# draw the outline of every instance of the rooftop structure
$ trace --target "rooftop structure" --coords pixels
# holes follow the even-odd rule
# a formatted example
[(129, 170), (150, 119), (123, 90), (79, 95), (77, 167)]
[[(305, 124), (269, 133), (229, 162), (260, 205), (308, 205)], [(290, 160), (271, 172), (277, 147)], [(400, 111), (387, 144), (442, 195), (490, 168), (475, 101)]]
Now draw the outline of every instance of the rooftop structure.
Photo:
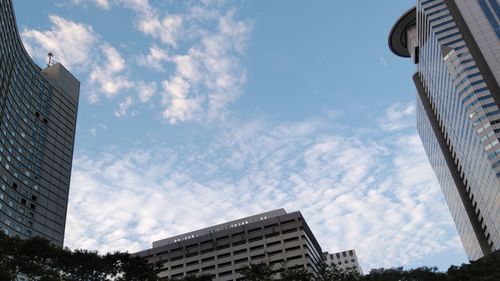
[(213, 233), (230, 229), (236, 227), (241, 226), (275, 217), (287, 214), (283, 208), (251, 216), (228, 222), (209, 227), (195, 231), (190, 232), (153, 242), (152, 244), (153, 248), (154, 248), (178, 242), (187, 240), (201, 236)]

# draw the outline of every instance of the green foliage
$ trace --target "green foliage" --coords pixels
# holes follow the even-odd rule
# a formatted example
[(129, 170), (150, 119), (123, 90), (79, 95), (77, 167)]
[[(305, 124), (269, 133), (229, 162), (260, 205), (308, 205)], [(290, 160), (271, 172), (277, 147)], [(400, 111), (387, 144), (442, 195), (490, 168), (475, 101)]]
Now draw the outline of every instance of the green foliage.
[(261, 262), (256, 264), (252, 263), (250, 264), (241, 268), (241, 274), (244, 276), (245, 280), (252, 281), (270, 281), (275, 280), (273, 277), (273, 270), (272, 266), (267, 263), (263, 262)]
[[(16, 276), (21, 273), (33, 281), (105, 281), (109, 280), (122, 281), (211, 281), (212, 277), (207, 275), (193, 276), (188, 276), (178, 279), (158, 278), (156, 274), (162, 269), (154, 268), (142, 259), (123, 252), (117, 252), (101, 255), (94, 251), (62, 249), (51, 245), (49, 241), (41, 238), (35, 238), (24, 240), (15, 237), (11, 238), (0, 232), (0, 280), (15, 280)], [(333, 266), (329, 266), (323, 263), (318, 265), (318, 276), (314, 276), (304, 268), (289, 268), (284, 264), (272, 266), (265, 262), (250, 264), (241, 268), (243, 280), (254, 281), (271, 281), (275, 280), (294, 281), (496, 281), (500, 280), (500, 250), (471, 264), (450, 267), (447, 272), (439, 272), (436, 267), (423, 267), (407, 270), (400, 267), (385, 269), (373, 269), (366, 275), (360, 276), (354, 271), (345, 271)]]
[(17, 238), (11, 238), (0, 232), (0, 280), (14, 280), (20, 272), (30, 280), (45, 281), (104, 281), (108, 280), (125, 281), (154, 281), (158, 280), (156, 273), (146, 261), (137, 257), (133, 257), (126, 253), (118, 252), (101, 255), (94, 251), (61, 249), (52, 245), (48, 240), (37, 237), (25, 240)]
[(247, 266), (243, 269), (244, 280), (273, 280), (296, 281), (500, 281), (500, 250), (490, 255), (470, 264), (464, 264), (461, 266), (453, 266), (446, 272), (439, 272), (436, 267), (421, 267), (404, 271), (403, 267), (373, 269), (367, 274), (361, 277), (356, 271), (345, 271), (331, 265), (327, 265), (323, 263), (318, 265), (318, 274), (315, 278), (304, 269), (296, 270), (284, 269), (280, 274), (279, 279), (273, 272), (272, 267), (264, 263)]
[(397, 281), (401, 280), (404, 274), (404, 272), (403, 267), (396, 267), (398, 268), (383, 269), (385, 268), (373, 269), (372, 269), (368, 275), (364, 276), (364, 280), (369, 281)]
[(273, 267), (264, 262), (256, 264), (252, 264), (243, 267), (241, 273), (243, 276), (243, 280), (254, 281), (260, 281), (264, 280), (266, 281), (275, 280), (298, 281), (356, 281), (361, 280), (359, 275), (354, 271), (343, 271), (334, 266), (329, 266), (324, 263), (318, 264), (319, 273), (316, 277), (306, 269), (302, 267), (294, 268), (289, 268), (286, 263), (282, 263), (280, 268), (276, 268), (273, 272)]
[(500, 280), (500, 251), (496, 251), (488, 256), (481, 259), (470, 264), (463, 264), (459, 267), (457, 266), (453, 266), (448, 269), (447, 274), (450, 281), (460, 281), (464, 280), (471, 281), (495, 281)]
[(312, 281), (314, 276), (309, 272), (305, 269), (301, 267), (302, 268), (296, 268), (292, 269), (288, 268), (284, 265), (283, 266), (283, 271), (280, 272), (280, 276), (282, 280), (297, 281)]
[(188, 275), (188, 276), (181, 278), (171, 278), (173, 279), (165, 278), (161, 279), (161, 281), (212, 281), (212, 277), (208, 275)]
[(421, 267), (409, 270), (405, 270), (401, 267), (396, 268), (384, 269), (383, 268), (377, 269), (372, 269), (369, 274), (364, 276), (362, 280), (371, 281), (435, 281), (448, 281), (446, 274), (438, 271), (437, 267)]
[[(115, 268), (121, 268), (123, 271), (123, 276), (115, 280), (119, 281), (154, 281), (159, 280), (156, 274), (159, 268), (154, 269), (141, 258), (137, 257), (132, 257), (127, 253), (121, 253), (122, 257), (121, 261), (115, 261)], [(202, 279), (197, 281), (203, 281)]]
[(328, 265), (324, 263), (322, 263), (318, 265), (318, 277), (314, 280), (319, 281), (329, 281), (333, 280), (340, 281), (355, 281), (360, 280), (360, 277), (357, 271), (351, 270), (343, 270), (334, 265)]
[(446, 274), (441, 272), (439, 272), (437, 267), (420, 267), (418, 268), (412, 269), (408, 271), (407, 272), (407, 277), (403, 280), (414, 281), (422, 280), (429, 281), (444, 281), (448, 280)]

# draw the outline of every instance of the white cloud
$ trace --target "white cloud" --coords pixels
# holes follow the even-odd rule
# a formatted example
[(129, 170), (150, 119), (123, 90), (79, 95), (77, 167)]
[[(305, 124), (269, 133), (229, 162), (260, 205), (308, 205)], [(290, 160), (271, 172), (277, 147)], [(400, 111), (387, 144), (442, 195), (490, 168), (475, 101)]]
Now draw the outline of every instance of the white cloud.
[(179, 121), (184, 121), (192, 119), (194, 114), (200, 111), (202, 99), (187, 97), (191, 86), (186, 80), (179, 76), (175, 76), (169, 81), (165, 81), (163, 85), (164, 94), (163, 95), (163, 103), (166, 107), (163, 112), (163, 118), (169, 119), (170, 123), (174, 124)]
[[(99, 91), (109, 97), (113, 97), (119, 93), (119, 91), (126, 90), (131, 88), (135, 85), (124, 72), (127, 68), (126, 63), (116, 49), (108, 44), (104, 44), (101, 48), (105, 61), (100, 65), (96, 65), (90, 74), (89, 80), (98, 86)], [(96, 95), (94, 99), (99, 99)]]
[(145, 66), (152, 69), (163, 72), (165, 71), (163, 65), (164, 62), (171, 60), (167, 53), (164, 49), (159, 48), (157, 45), (153, 45), (149, 50), (149, 53), (146, 55), (140, 55), (138, 58), (138, 64), (141, 65)]
[(177, 42), (183, 26), (183, 19), (182, 15), (171, 14), (167, 15), (162, 18), (159, 16), (159, 12), (151, 6), (148, 0), (117, 0), (118, 3), (136, 11), (137, 15), (135, 23), (138, 30), (154, 38), (159, 40), (164, 44), (174, 47), (177, 47)]
[[(229, 112), (229, 105), (239, 97), (246, 80), (246, 72), (240, 61), (246, 48), (252, 27), (251, 21), (238, 19), (236, 10), (219, 1), (204, 1), (200, 3), (187, 2), (180, 4), (175, 14), (166, 14), (161, 12), (147, 0), (116, 0), (110, 1), (95, 2), (100, 8), (108, 8), (113, 4), (133, 10), (135, 14), (135, 26), (138, 31), (151, 39), (149, 50), (141, 55), (134, 55), (137, 63), (157, 71), (166, 72), (167, 64), (173, 65), (173, 70), (164, 81), (154, 81), (157, 85), (163, 84), (163, 91), (161, 97), (161, 116), (171, 124), (190, 121), (209, 122), (226, 118)], [(119, 95), (122, 91), (134, 89), (140, 93), (146, 93), (139, 99), (143, 102), (154, 102), (150, 91), (144, 91), (144, 82), (130, 80), (129, 69), (124, 63), (117, 49), (104, 42), (100, 42), (95, 48), (100, 54), (97, 59), (106, 63), (93, 63), (89, 79), (93, 85), (90, 99), (93, 103), (100, 101), (101, 93), (109, 99)], [(74, 4), (83, 4), (85, 1), (77, 0)]]
[(133, 98), (130, 96), (126, 96), (123, 101), (119, 103), (119, 105), (114, 114), (115, 114), (116, 117), (123, 117), (127, 115), (127, 112), (132, 105), (133, 103)]
[(157, 86), (156, 82), (144, 83), (146, 82), (141, 82), (136, 85), (136, 87), (140, 101), (144, 103), (149, 102), (154, 95), (157, 90)]
[(146, 15), (142, 15), (142, 16), (138, 21), (138, 29), (146, 34), (158, 39), (163, 43), (169, 45), (173, 47), (177, 47), (177, 38), (179, 32), (180, 34), (183, 21), (182, 17), (178, 15), (173, 15), (167, 16), (160, 20), (159, 18), (151, 17), (147, 17)]
[(188, 55), (178, 55), (173, 58), (174, 63), (175, 62), (177, 69), (177, 74), (182, 77), (191, 82), (192, 83), (196, 83), (202, 78), (199, 69), (199, 62), (195, 59), (192, 57)]
[(395, 131), (411, 127), (413, 127), (415, 122), (415, 113), (416, 107), (414, 102), (407, 104), (403, 105), (398, 103), (392, 105), (387, 109), (384, 117), (380, 119), (379, 123), (381, 128), (385, 131)]
[(227, 12), (224, 16), (220, 17), (219, 23), (220, 32), (226, 36), (231, 39), (231, 43), (236, 51), (240, 53), (240, 54), (244, 53), (250, 33), (251, 29), (251, 25), (249, 22), (239, 21), (235, 20), (236, 11), (233, 9)]
[(83, 68), (91, 63), (94, 59), (94, 52), (99, 39), (98, 35), (94, 32), (91, 26), (71, 21), (55, 15), (51, 15), (49, 19), (52, 24), (51, 30), (41, 31), (28, 29), (24, 29), (21, 34), (25, 47), (31, 56), (42, 61), (46, 61), (48, 51), (52, 52), (56, 61), (60, 62), (70, 69), (75, 68)]
[(93, 0), (98, 6), (105, 9), (109, 9), (110, 8), (110, 4), (108, 0)]
[[(98, 34), (94, 32), (91, 26), (65, 19), (58, 16), (53, 15), (49, 17), (52, 26), (51, 29), (44, 31), (25, 29), (21, 35), (27, 50), (35, 59), (44, 60), (44, 56), (50, 51), (54, 54), (54, 59), (67, 67), (76, 71), (80, 79), (85, 79), (83, 74), (88, 74), (88, 83), (84, 83), (88, 91), (87, 96), (91, 102), (99, 102), (101, 95), (112, 98), (127, 90), (133, 89), (136, 83), (130, 77), (128, 70), (128, 66), (116, 48), (103, 41)], [(139, 88), (136, 90), (142, 92), (146, 97), (151, 87), (145, 88), (145, 83), (138, 81)]]
[(87, 2), (91, 2), (101, 9), (109, 9), (111, 6), (111, 4), (109, 0), (70, 0), (70, 3), (75, 4), (86, 4)]
[(92, 136), (96, 136), (98, 132), (98, 131), (103, 130), (107, 130), (107, 126), (104, 124), (98, 124), (98, 125), (93, 127), (89, 130), (89, 134)]
[(419, 140), (414, 132), (400, 131), (383, 135), (369, 134), (364, 130), (349, 134), (345, 129), (338, 130), (331, 120), (317, 120), (275, 125), (262, 121), (236, 124), (233, 129), (217, 134), (209, 148), (197, 149), (195, 144), (188, 141), (189, 151), (180, 146), (156, 146), (145, 149), (112, 150), (93, 157), (85, 153), (77, 154), (74, 163), (66, 242), (68, 246), (100, 249), (105, 251), (120, 250), (136, 251), (149, 247), (152, 241), (233, 219), (281, 207), (290, 211), (301, 210), (324, 250), (333, 251), (355, 248), (366, 271), (371, 267), (401, 265), (417, 262), (430, 255), (461, 248), (449, 213)]
[[(175, 74), (166, 83), (171, 84), (181, 80), (188, 84), (183, 95), (189, 100), (198, 102), (198, 106), (186, 107), (184, 103), (176, 103), (167, 101), (176, 101), (175, 97), (167, 97), (173, 93), (166, 91), (166, 102), (163, 116), (171, 123), (175, 123), (179, 121), (202, 120), (209, 121), (224, 118), (226, 114), (227, 106), (240, 95), (242, 86), (246, 81), (245, 69), (240, 65), (238, 55), (242, 54), (247, 43), (252, 24), (246, 21), (236, 20), (234, 11), (230, 10), (221, 15), (217, 20), (215, 31), (202, 30), (198, 32), (201, 36), (198, 43), (189, 48), (186, 54), (173, 56), (172, 60), (176, 67)], [(196, 27), (197, 21), (192, 22)]]

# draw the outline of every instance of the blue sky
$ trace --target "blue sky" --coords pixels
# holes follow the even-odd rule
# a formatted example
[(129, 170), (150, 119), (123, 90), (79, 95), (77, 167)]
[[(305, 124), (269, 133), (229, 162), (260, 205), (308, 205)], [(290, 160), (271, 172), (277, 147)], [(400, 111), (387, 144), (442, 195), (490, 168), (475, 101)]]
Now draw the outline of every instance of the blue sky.
[(467, 260), (440, 190), (415, 129), (415, 91), (410, 78), (415, 68), (410, 61), (392, 55), (387, 46), (387, 35), (395, 20), (413, 4), (411, 0), (349, 1), (233, 1), (213, 0), (197, 1), (113, 0), (14, 0), (20, 33), (28, 51), (39, 65), (44, 66), (48, 50), (82, 81), (65, 244), (74, 248), (136, 251), (147, 248), (153, 241), (240, 217), (283, 207), (288, 211), (301, 210), (325, 252), (355, 248), (365, 271), (373, 267), (436, 265), (443, 269)]

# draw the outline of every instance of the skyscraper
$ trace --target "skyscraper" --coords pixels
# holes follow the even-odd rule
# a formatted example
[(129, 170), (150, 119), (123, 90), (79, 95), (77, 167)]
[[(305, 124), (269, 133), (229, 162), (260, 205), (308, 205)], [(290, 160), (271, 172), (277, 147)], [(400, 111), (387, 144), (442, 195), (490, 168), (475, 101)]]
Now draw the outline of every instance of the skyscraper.
[(9, 235), (23, 237), (40, 236), (49, 239), (56, 245), (63, 245), (73, 151), (80, 82), (60, 64), (51, 65), (44, 69), (39, 68), (31, 59), (23, 46), (17, 28), (11, 0), (0, 0), (0, 229)]
[(500, 248), (500, 93), (499, 89), (500, 71), (500, 31), (499, 27), (500, 9), (498, 0), (417, 0), (417, 5), (404, 14), (395, 24), (389, 36), (389, 46), (396, 55), (403, 57), (411, 57), (417, 69), (413, 77), (417, 90), (417, 128), (429, 160), (437, 176), (466, 252), (470, 260), (475, 260)]

